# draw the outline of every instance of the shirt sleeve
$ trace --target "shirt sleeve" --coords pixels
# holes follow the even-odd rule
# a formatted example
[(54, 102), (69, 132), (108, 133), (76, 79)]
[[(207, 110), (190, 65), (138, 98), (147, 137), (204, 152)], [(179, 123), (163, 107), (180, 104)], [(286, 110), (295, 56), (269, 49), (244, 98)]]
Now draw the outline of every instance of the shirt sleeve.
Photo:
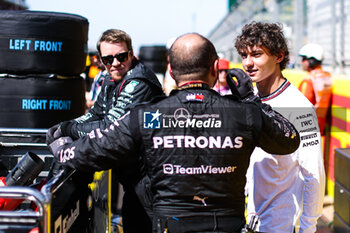
[(297, 158), (301, 168), (301, 175), (304, 179), (303, 202), (303, 210), (300, 219), (300, 228), (299, 232), (304, 233), (312, 233), (316, 231), (317, 219), (321, 216), (322, 212), (325, 189), (325, 174), (322, 151), (321, 136), (318, 128), (317, 115), (312, 107), (307, 113), (304, 108), (302, 113), (298, 115), (298, 111), (294, 111), (294, 124), (297, 128), (299, 132), (301, 141), (297, 154), (298, 158)]
[(129, 127), (130, 125), (130, 114), (128, 113), (103, 130), (99, 129), (99, 128), (92, 131), (87, 135), (73, 142), (71, 141), (59, 141), (61, 138), (53, 142), (50, 146), (52, 149), (53, 147), (58, 148), (52, 151), (55, 158), (61, 163), (69, 167), (85, 171), (98, 170), (106, 170), (117, 166), (121, 166), (127, 163), (140, 160), (137, 155), (135, 140)]
[[(104, 129), (124, 115), (128, 111), (138, 104), (151, 100), (156, 95), (151, 85), (146, 81), (139, 80), (137, 79), (133, 79), (123, 84), (119, 94), (117, 94), (117, 98), (111, 109), (103, 116), (101, 116), (96, 119), (96, 109), (92, 109), (92, 111), (85, 115), (91, 114), (93, 116), (89, 116), (89, 120), (81, 121), (74, 121), (70, 127), (69, 134), (74, 140), (85, 135), (93, 130), (97, 128)], [(99, 105), (95, 106), (98, 108), (101, 108), (101, 101), (99, 101)]]
[[(268, 153), (284, 155), (292, 153), (298, 148), (300, 141), (299, 135), (294, 125), (285, 118), (280, 114), (272, 109), (269, 105), (265, 104), (260, 104), (260, 113), (261, 119), (254, 120), (256, 125), (259, 122), (261, 122), (261, 130), (257, 136), (258, 138), (258, 146)], [(255, 115), (260, 115), (257, 113), (252, 113)]]

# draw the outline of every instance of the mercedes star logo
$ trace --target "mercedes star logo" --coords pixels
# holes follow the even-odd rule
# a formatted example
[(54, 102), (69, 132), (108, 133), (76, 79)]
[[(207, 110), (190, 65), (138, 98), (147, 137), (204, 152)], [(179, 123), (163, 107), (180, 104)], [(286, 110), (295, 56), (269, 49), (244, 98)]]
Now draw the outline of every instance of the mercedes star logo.
[(175, 120), (179, 121), (180, 120), (186, 120), (190, 118), (191, 116), (188, 110), (184, 108), (179, 108), (175, 110), (174, 115)]

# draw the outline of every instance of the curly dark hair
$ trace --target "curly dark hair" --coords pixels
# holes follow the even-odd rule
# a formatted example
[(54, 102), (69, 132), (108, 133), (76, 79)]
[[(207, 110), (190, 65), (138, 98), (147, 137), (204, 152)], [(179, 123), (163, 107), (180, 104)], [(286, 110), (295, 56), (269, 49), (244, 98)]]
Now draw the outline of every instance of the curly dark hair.
[(266, 47), (269, 51), (271, 55), (278, 55), (282, 52), (284, 52), (284, 59), (281, 61), (280, 66), (281, 70), (285, 69), (287, 64), (289, 61), (289, 50), (287, 45), (287, 41), (283, 33), (283, 26), (278, 23), (256, 22), (254, 21), (250, 23), (245, 25), (242, 30), (241, 34), (237, 36), (235, 43), (235, 47), (240, 55), (246, 53), (248, 47), (252, 47), (256, 45)]

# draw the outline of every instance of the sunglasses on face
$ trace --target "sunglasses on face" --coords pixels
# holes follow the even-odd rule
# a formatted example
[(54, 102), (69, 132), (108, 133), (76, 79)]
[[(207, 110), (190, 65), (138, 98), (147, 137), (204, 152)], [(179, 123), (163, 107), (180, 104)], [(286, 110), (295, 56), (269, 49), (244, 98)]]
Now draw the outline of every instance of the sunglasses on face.
[(102, 56), (101, 59), (104, 65), (112, 65), (112, 64), (114, 60), (115, 57), (119, 62), (124, 62), (128, 60), (128, 55), (129, 57), (130, 49), (129, 51), (120, 53), (113, 56), (114, 55)]

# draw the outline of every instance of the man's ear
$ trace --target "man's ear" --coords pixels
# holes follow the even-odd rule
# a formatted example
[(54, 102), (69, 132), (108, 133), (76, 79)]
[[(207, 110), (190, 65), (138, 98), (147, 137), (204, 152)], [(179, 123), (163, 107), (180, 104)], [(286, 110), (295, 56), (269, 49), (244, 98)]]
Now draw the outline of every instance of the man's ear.
[(276, 63), (281, 63), (283, 60), (285, 56), (285, 53), (286, 52), (282, 51), (277, 55), (276, 56), (277, 60), (276, 58)]
[(168, 63), (167, 67), (168, 66), (167, 68), (169, 73), (171, 77), (175, 80), (174, 78), (170, 64)]
[(211, 72), (213, 76), (217, 77), (218, 75), (218, 63), (219, 59), (216, 59), (213, 64)]
[(211, 87), (212, 89), (216, 83), (218, 79), (219, 75), (218, 70), (219, 72), (218, 67), (218, 63), (219, 59), (216, 59), (213, 64), (211, 68), (211, 76), (213, 76), (209, 78), (208, 83)]

